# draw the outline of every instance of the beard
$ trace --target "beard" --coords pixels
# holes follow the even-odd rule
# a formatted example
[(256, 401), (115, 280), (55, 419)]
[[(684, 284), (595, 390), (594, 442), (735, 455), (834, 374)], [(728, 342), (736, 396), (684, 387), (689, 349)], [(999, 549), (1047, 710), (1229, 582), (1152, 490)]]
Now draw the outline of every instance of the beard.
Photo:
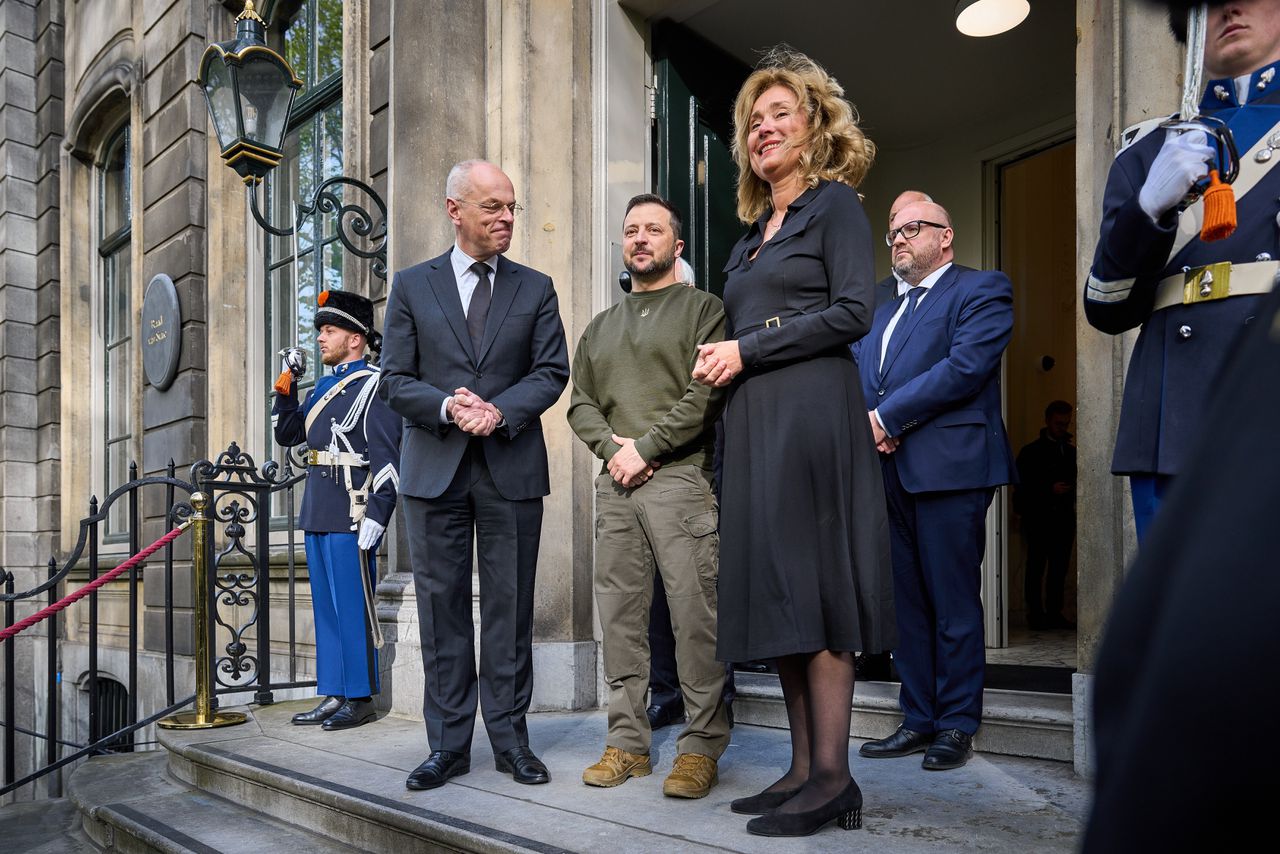
[(335, 345), (326, 352), (321, 354), (321, 362), (326, 366), (333, 367), (349, 360), (351, 355), (351, 348), (338, 346)]
[(902, 261), (895, 261), (893, 268), (895, 273), (904, 281), (914, 285), (923, 280), (927, 274), (937, 267), (942, 255), (941, 248), (936, 245), (926, 248), (919, 248)]
[(624, 259), (624, 266), (631, 275), (645, 279), (655, 279), (666, 273), (674, 267), (676, 258), (675, 258), (674, 250), (664, 255), (654, 253), (650, 258), (649, 262), (643, 266), (634, 264), (630, 259)]

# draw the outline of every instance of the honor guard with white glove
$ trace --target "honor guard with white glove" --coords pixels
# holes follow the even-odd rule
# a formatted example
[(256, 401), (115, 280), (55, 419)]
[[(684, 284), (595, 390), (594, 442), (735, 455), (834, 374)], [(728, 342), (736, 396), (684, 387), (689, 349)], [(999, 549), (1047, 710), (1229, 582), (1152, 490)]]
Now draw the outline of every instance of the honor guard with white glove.
[(377, 395), (380, 370), (365, 357), (365, 349), (380, 350), (381, 337), (373, 326), (373, 305), (367, 298), (343, 291), (326, 291), (320, 294), (314, 320), (322, 362), (334, 370), (319, 379), (300, 406), (295, 380), (306, 371), (300, 351), (286, 351), (273, 408), (275, 440), (284, 448), (306, 443), (308, 467), (299, 523), (304, 532), (315, 628), (318, 694), (324, 698), (315, 709), (294, 715), (293, 724), (318, 725), (329, 731), (360, 726), (376, 719), (373, 695), (379, 692), (378, 649), (382, 644), (372, 598), (377, 576), (374, 553), (393, 512), (397, 498), (401, 421)]
[[(1203, 239), (1204, 197), (1187, 206), (1219, 166), (1212, 138), (1202, 130), (1164, 129), (1159, 118), (1125, 130), (1105, 188), (1099, 241), (1084, 292), (1085, 315), (1093, 326), (1110, 335), (1141, 327), (1128, 369), (1111, 471), (1130, 477), (1138, 536), (1142, 539), (1168, 485), (1189, 463), (1188, 455), (1195, 435), (1215, 415), (1206, 411), (1208, 398), (1231, 345), (1257, 313), (1259, 300), (1272, 288), (1280, 256), (1280, 122), (1280, 0), (1250, 0), (1246, 2), (1208, 4), (1203, 68), (1208, 79), (1198, 106), (1199, 116), (1224, 122), (1234, 139), (1240, 169), (1233, 185), (1238, 226), (1226, 239)], [(1185, 11), (1170, 14), (1175, 37), (1186, 41)]]

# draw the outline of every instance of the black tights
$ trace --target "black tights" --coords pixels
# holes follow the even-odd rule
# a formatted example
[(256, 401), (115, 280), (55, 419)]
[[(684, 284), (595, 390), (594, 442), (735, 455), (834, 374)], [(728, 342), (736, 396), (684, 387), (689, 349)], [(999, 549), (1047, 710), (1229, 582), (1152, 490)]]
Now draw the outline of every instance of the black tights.
[(841, 793), (851, 780), (849, 764), (849, 733), (855, 674), (853, 653), (825, 650), (817, 653), (791, 655), (776, 659), (791, 733), (791, 764), (786, 773), (765, 791), (775, 791), (800, 788), (800, 792), (778, 809), (784, 813), (811, 810), (828, 802)]

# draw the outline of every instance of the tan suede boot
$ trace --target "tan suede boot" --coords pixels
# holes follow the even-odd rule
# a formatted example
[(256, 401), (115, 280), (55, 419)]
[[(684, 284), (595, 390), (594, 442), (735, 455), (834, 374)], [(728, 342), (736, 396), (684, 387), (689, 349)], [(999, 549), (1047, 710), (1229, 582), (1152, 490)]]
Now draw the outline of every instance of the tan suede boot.
[(706, 796), (718, 780), (717, 760), (704, 755), (691, 753), (681, 753), (676, 756), (673, 768), (664, 782), (663, 794), (670, 797), (691, 798), (701, 798)]
[(613, 787), (619, 785), (632, 777), (642, 777), (653, 773), (649, 755), (632, 754), (612, 746), (608, 746), (599, 762), (585, 769), (582, 776), (583, 782), (588, 785), (600, 787)]

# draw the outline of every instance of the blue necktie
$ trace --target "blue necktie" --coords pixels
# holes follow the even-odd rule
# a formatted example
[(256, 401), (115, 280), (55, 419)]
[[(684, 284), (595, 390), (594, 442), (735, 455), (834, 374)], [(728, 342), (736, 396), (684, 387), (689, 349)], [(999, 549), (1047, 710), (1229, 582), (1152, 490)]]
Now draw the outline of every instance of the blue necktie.
[(890, 349), (892, 349), (893, 342), (902, 332), (913, 314), (919, 299), (927, 289), (922, 286), (917, 286), (910, 289), (907, 294), (908, 302), (907, 308), (898, 321), (890, 338)]

